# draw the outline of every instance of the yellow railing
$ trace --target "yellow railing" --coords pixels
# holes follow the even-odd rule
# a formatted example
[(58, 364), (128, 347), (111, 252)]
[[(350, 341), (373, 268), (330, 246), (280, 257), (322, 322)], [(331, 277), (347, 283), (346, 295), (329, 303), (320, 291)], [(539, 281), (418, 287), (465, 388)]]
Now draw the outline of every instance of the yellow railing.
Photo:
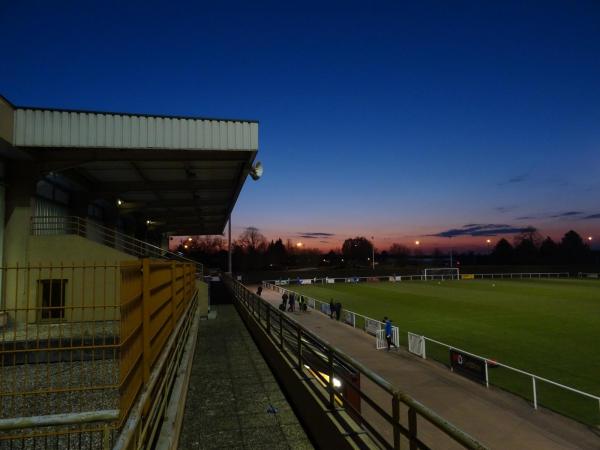
[[(113, 445), (142, 389), (151, 382), (152, 372), (158, 369), (165, 347), (190, 319), (183, 314), (192, 310), (196, 281), (194, 264), (145, 259), (121, 264), (63, 265), (31, 265), (0, 268), (3, 295), (0, 300), (0, 420), (0, 449), (10, 441), (9, 448), (82, 448), (107, 448)], [(151, 408), (151, 402), (146, 402), (144, 414)]]

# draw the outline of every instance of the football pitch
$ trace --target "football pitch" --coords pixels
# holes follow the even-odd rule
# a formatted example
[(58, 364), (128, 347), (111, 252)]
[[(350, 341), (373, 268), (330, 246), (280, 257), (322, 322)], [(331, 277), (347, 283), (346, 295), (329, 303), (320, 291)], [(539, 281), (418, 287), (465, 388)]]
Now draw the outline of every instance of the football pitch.
[[(293, 290), (326, 302), (332, 298), (342, 303), (344, 309), (379, 320), (388, 315), (400, 330), (400, 343), (406, 347), (406, 332), (409, 331), (534, 374), (600, 397), (600, 282), (592, 280), (543, 279), (539, 280), (510, 280), (411, 281), (352, 284), (341, 283), (318, 285), (289, 286)], [(592, 425), (600, 424), (600, 406), (598, 401), (537, 381), (537, 400), (542, 405)], [(489, 370), (490, 383), (532, 400), (532, 381), (530, 377), (500, 367)], [(427, 342), (427, 357), (449, 365), (448, 348)]]

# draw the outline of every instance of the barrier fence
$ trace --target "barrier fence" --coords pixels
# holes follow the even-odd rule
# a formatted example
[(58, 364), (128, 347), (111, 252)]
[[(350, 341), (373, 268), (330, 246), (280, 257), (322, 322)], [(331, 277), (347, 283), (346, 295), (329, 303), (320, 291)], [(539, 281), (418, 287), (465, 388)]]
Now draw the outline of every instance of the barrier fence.
[(186, 258), (179, 254), (138, 239), (114, 229), (99, 224), (90, 219), (76, 216), (33, 216), (30, 221), (31, 235), (36, 236), (61, 235), (76, 235), (140, 258), (163, 258), (196, 265), (196, 270), (202, 277), (203, 267), (202, 263)]
[[(3, 319), (0, 323), (0, 448), (20, 449), (39, 448), (89, 449), (113, 447), (144, 387), (148, 387), (151, 374), (159, 369), (159, 358), (165, 353), (166, 343), (181, 327), (195, 298), (195, 265), (144, 259), (120, 264), (60, 265), (36, 265), (0, 267), (3, 284), (3, 298), (0, 309)], [(146, 412), (153, 410), (148, 402)]]
[(509, 272), (505, 273), (469, 273), (453, 274), (431, 275), (420, 274), (406, 275), (364, 276), (336, 277), (312, 278), (294, 278), (262, 281), (265, 283), (282, 286), (288, 285), (313, 284), (357, 283), (366, 282), (387, 282), (416, 281), (439, 280), (457, 280), (486, 279), (537, 279), (560, 278), (569, 278), (569, 272), (516, 272), (512, 273)]
[[(487, 387), (491, 385), (501, 388), (530, 401), (534, 409), (542, 406), (592, 426), (600, 426), (600, 397), (499, 362), (461, 349), (417, 333), (413, 333), (407, 330), (398, 330), (398, 344), (422, 358), (435, 360), (483, 384)], [(345, 309), (342, 315), (342, 321), (348, 325), (361, 330), (376, 337), (379, 330), (384, 328), (384, 322)], [(293, 293), (296, 297), (303, 296), (308, 306), (329, 316), (329, 304), (269, 282), (263, 282), (264, 287), (279, 293)], [(473, 358), (481, 367), (481, 373), (474, 373), (461, 369), (460, 365), (453, 363), (452, 354)], [(377, 349), (383, 345), (377, 341)]]
[[(322, 401), (334, 412), (340, 404), (383, 448), (399, 449), (402, 442), (408, 443), (410, 449), (446, 448), (453, 443), (472, 449), (483, 449), (483, 445), (370, 370), (297, 323), (287, 315), (230, 277), (223, 280), (240, 306), (246, 309), (253, 318), (271, 338), (292, 365), (302, 374), (315, 380), (324, 390)], [(407, 414), (401, 418), (401, 412)]]

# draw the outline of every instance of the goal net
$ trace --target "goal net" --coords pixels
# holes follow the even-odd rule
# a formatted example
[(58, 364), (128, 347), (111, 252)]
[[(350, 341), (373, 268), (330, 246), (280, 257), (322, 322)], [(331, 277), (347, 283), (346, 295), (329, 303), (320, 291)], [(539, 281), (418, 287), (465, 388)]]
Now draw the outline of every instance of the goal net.
[(458, 268), (428, 268), (424, 270), (424, 276), (426, 280), (456, 280), (460, 279), (460, 273)]

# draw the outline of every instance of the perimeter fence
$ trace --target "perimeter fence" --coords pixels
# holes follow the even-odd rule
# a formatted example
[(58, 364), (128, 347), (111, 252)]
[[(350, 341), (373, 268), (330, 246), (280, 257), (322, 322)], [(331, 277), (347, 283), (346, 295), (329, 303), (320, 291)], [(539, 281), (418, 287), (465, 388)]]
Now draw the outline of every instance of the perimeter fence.
[[(39, 448), (74, 449), (142, 448), (153, 436), (161, 421), (160, 402), (153, 402), (168, 393), (168, 362), (180, 356), (175, 338), (183, 338), (188, 327), (196, 298), (196, 265), (145, 259), (136, 261), (110, 264), (47, 264), (6, 267), (0, 267), (3, 291), (0, 328), (0, 449), (35, 449)], [(133, 414), (143, 391), (152, 391), (154, 398), (142, 405), (141, 413)]]
[[(475, 354), (418, 333), (413, 333), (406, 329), (399, 329), (397, 343), (419, 357), (434, 360), (461, 374), (466, 376), (488, 387), (495, 386), (517, 395), (528, 401), (536, 409), (541, 406), (586, 424), (596, 427), (600, 425), (600, 396), (595, 395), (511, 366), (480, 355)], [(382, 348), (377, 343), (378, 332), (384, 329), (384, 322), (349, 310), (343, 310), (341, 319), (345, 324), (363, 331), (376, 337), (376, 348)], [(327, 315), (331, 313), (329, 304), (317, 299), (269, 282), (263, 282), (264, 287), (279, 293), (293, 294), (297, 297), (302, 296), (310, 308)]]

